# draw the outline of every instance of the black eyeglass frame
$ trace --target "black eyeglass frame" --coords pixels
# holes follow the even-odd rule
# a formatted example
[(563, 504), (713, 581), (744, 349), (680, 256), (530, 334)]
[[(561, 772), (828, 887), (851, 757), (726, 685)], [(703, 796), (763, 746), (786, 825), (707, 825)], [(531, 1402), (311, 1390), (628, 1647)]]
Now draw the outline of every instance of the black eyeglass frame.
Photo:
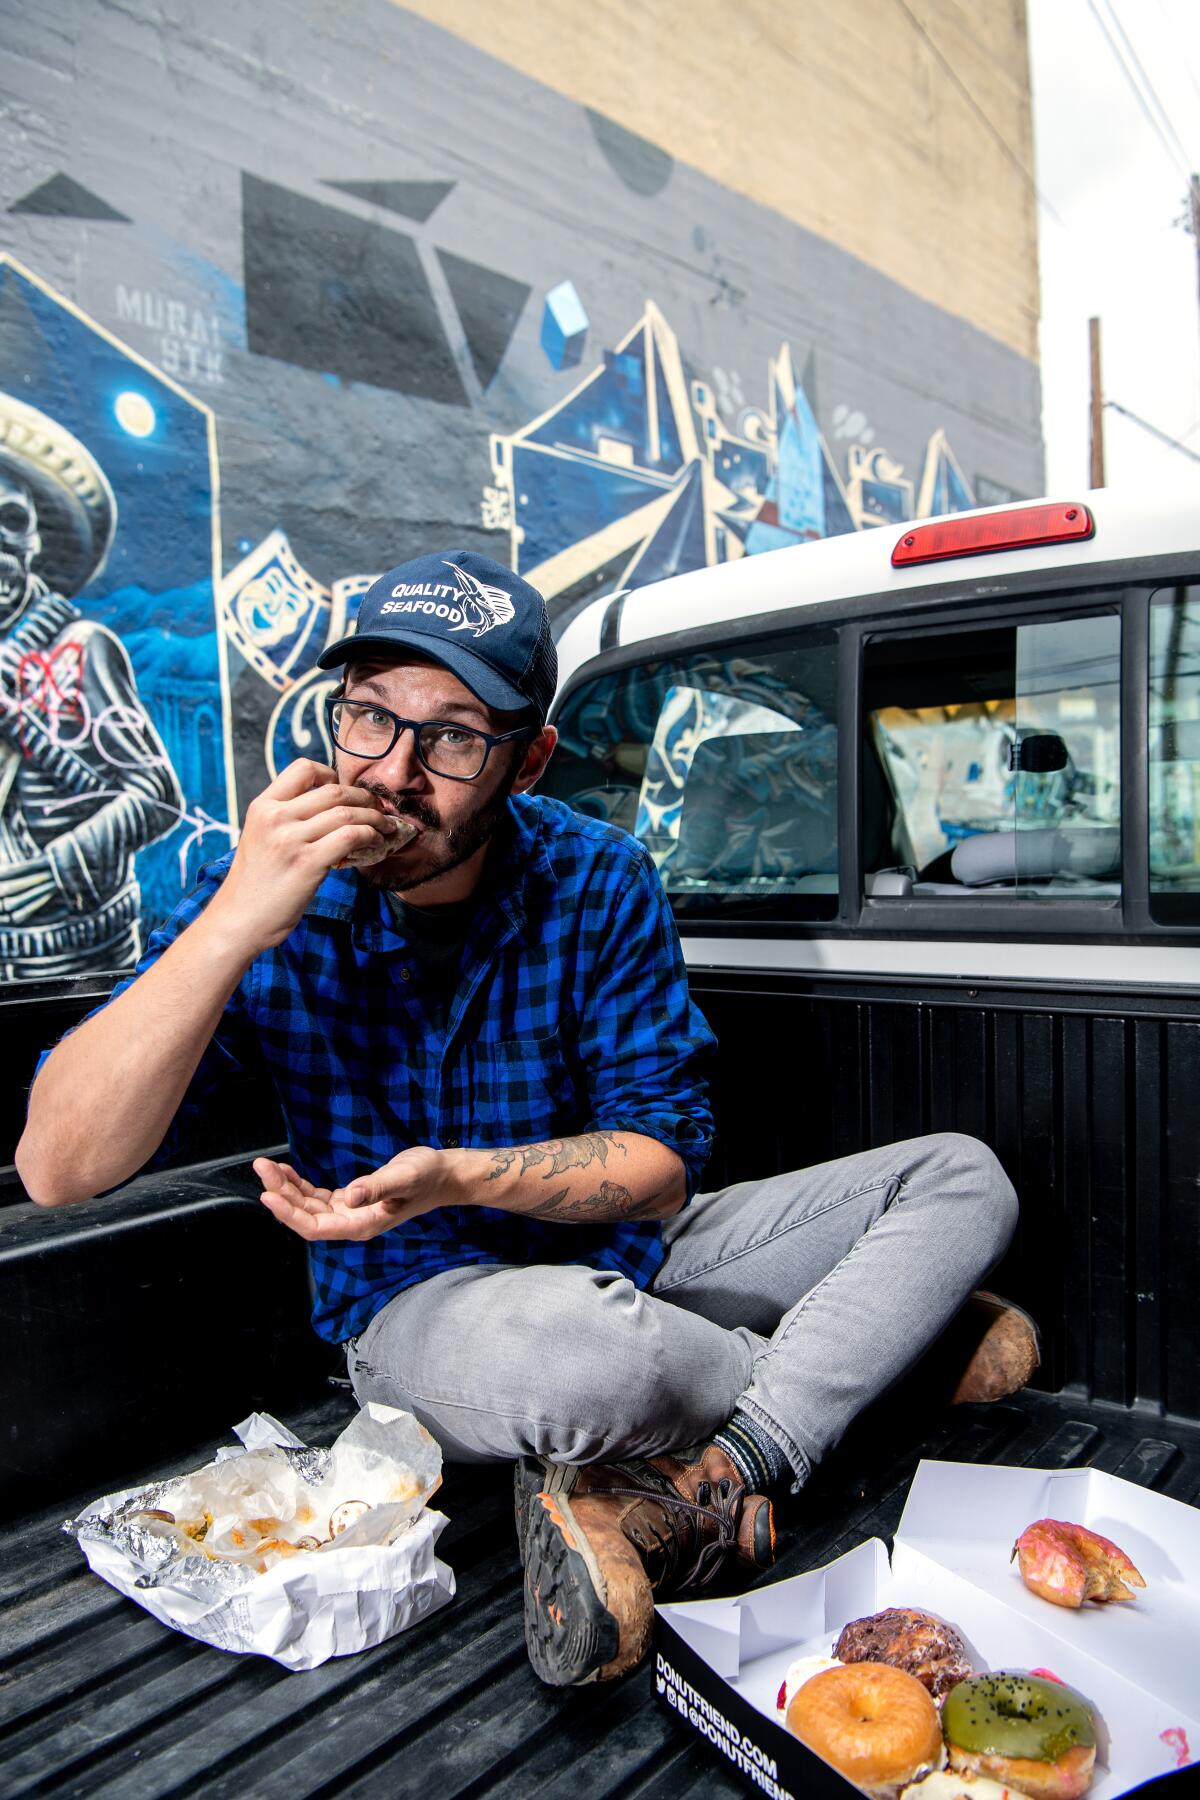
[[(459, 721), (440, 719), (413, 720), (404, 718), (376, 702), (354, 700), (342, 695), (328, 697), (325, 702), (326, 721), (331, 740), (336, 747), (360, 760), (379, 760), (389, 755), (405, 729), (413, 730), (416, 757), (424, 769), (440, 779), (467, 782), (478, 780), (484, 772), (491, 754), (496, 746), (522, 738), (535, 736), (539, 727), (530, 725), (497, 735), (464, 725)], [(420, 734), (427, 726), (444, 726), (450, 729), (467, 732), (485, 742), (482, 766), (472, 775), (453, 775), (433, 766), (427, 759), (421, 747)], [(335, 734), (333, 720), (334, 709), (344, 705), (358, 706), (386, 715), (393, 723), (393, 734), (387, 748), (370, 756), (366, 756), (339, 743)]]

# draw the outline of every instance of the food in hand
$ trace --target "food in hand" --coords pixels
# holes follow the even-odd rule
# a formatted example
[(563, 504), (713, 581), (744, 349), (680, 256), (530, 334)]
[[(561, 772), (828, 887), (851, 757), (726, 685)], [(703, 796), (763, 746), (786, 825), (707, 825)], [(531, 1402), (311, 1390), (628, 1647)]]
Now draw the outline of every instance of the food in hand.
[(912, 1676), (889, 1665), (865, 1662), (824, 1671), (801, 1685), (787, 1708), (786, 1721), (790, 1730), (845, 1777), (876, 1800), (891, 1800), (901, 1788), (942, 1764), (944, 1752), (937, 1708), (925, 1687)]
[(416, 833), (418, 828), (411, 820), (392, 815), (397, 829), (390, 833), (380, 833), (372, 843), (353, 849), (333, 866), (338, 869), (369, 866), (385, 859), (407, 844)]
[(1065, 1684), (1046, 1681), (1028, 1674), (1004, 1672), (974, 1676), (958, 1684), (946, 1698), (942, 1718), (950, 1766), (955, 1771), (987, 1775), (1039, 1800), (1076, 1800), (1091, 1784), (1096, 1751), (1095, 1717), (1081, 1696)]
[(803, 1683), (828, 1669), (842, 1666), (836, 1659), (819, 1655), (810, 1655), (796, 1659), (788, 1666), (777, 1696), (777, 1708), (782, 1711), (786, 1709), (796, 1691)]
[(1134, 1599), (1132, 1588), (1145, 1588), (1145, 1581), (1126, 1554), (1110, 1540), (1078, 1524), (1044, 1518), (1026, 1527), (1012, 1549), (1027, 1588), (1044, 1599), (1059, 1606), (1078, 1608), (1089, 1599), (1100, 1603)]
[(937, 1701), (943, 1699), (953, 1686), (974, 1672), (964, 1644), (952, 1626), (923, 1611), (911, 1608), (891, 1608), (851, 1622), (844, 1628), (834, 1647), (834, 1656), (844, 1664), (880, 1663), (901, 1669), (919, 1680)]

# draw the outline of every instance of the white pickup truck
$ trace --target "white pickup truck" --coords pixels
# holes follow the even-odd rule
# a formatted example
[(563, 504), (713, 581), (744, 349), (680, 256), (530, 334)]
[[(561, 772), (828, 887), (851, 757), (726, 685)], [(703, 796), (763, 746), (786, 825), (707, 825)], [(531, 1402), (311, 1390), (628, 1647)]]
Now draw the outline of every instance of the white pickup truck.
[[(544, 787), (638, 834), (652, 851), (679, 919), (695, 998), (717, 1032), (715, 1186), (931, 1130), (959, 1128), (993, 1145), (1021, 1195), (1019, 1235), (994, 1282), (1039, 1318), (1046, 1352), (1035, 1386), (1002, 1406), (939, 1411), (891, 1400), (865, 1414), (797, 1501), (779, 1509), (779, 1576), (822, 1565), (871, 1536), (891, 1536), (918, 1458), (1105, 1469), (1192, 1504), (1200, 1500), (1199, 1183), (1200, 1171), (1200, 508), (1101, 493), (866, 532), (707, 570), (591, 605), (566, 629), (555, 719), (562, 736)], [(299, 1675), (176, 1637), (91, 1576), (57, 1522), (94, 1494), (202, 1461), (251, 1406), (269, 1406), (309, 1443), (329, 1442), (351, 1405), (328, 1387), (308, 1316), (303, 1261), (254, 1200), (245, 1121), (270, 1117), (251, 1095), (206, 1151), (225, 1160), (146, 1178), (74, 1215), (35, 1208), (11, 1182), (0, 1203), (0, 1364), (5, 1370), (0, 1502), (0, 1794), (191, 1798), (553, 1800), (724, 1800), (744, 1789), (656, 1703), (648, 1669), (614, 1687), (554, 1691), (538, 1684), (525, 1658), (508, 1471), (451, 1468), (437, 1502), (453, 1521), (438, 1547), (458, 1575), (458, 1601), (379, 1649)], [(99, 998), (93, 982), (0, 996), (11, 1066), (26, 1080), (39, 1050)]]

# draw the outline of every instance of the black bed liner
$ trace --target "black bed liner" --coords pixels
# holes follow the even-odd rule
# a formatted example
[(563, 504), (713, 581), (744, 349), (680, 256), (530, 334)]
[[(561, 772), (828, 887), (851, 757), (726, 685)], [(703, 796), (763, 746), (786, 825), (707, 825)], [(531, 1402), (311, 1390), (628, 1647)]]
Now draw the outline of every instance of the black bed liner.
[[(0, 1533), (0, 1795), (81, 1795), (116, 1800), (198, 1795), (258, 1800), (379, 1800), (379, 1796), (559, 1796), (571, 1800), (618, 1794), (650, 1800), (737, 1795), (742, 1785), (658, 1709), (646, 1667), (622, 1683), (565, 1691), (542, 1687), (525, 1662), (509, 1471), (450, 1468), (436, 1502), (451, 1520), (438, 1548), (457, 1574), (458, 1596), (448, 1608), (377, 1649), (294, 1675), (263, 1658), (230, 1656), (170, 1632), (90, 1574), (74, 1541), (57, 1530), (62, 1518), (94, 1494), (80, 1495)], [(1190, 1503), (1200, 1503), (1200, 1428), (1073, 1397), (1030, 1392), (1002, 1405), (941, 1411), (918, 1441), (899, 1407), (866, 1414), (803, 1495), (782, 1505), (776, 1578), (822, 1564), (873, 1534), (891, 1539), (918, 1458), (1103, 1469)], [(351, 1414), (349, 1396), (334, 1392), (286, 1421), (308, 1442), (327, 1442)], [(181, 1470), (206, 1460), (216, 1446), (205, 1443), (173, 1466)], [(128, 1483), (166, 1470), (131, 1470)]]

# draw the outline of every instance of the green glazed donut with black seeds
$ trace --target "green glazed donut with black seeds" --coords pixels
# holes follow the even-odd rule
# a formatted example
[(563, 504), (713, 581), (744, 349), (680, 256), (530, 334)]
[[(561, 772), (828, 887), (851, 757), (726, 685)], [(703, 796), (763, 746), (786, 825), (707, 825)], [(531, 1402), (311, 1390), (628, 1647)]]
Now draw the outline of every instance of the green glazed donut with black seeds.
[(1076, 1747), (1095, 1748), (1096, 1738), (1093, 1714), (1080, 1694), (1063, 1684), (1026, 1674), (1000, 1672), (973, 1676), (958, 1683), (947, 1696), (943, 1712), (943, 1728), (947, 1741), (973, 1754), (1053, 1762)]

